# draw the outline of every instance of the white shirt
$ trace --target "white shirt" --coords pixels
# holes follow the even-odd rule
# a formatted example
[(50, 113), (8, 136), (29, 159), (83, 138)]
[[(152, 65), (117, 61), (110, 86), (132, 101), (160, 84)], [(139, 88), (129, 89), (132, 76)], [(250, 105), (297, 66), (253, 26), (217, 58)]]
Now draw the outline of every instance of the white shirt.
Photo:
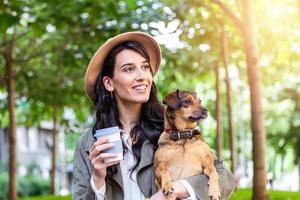
[[(133, 154), (131, 149), (131, 145), (128, 142), (128, 134), (122, 134), (122, 139), (128, 150), (124, 155), (124, 159), (120, 161), (120, 165), (123, 183), (124, 199), (125, 200), (144, 200), (145, 198), (138, 185), (136, 175), (136, 171), (137, 170), (133, 171), (131, 178), (130, 175), (130, 170), (134, 165), (135, 163)], [(106, 188), (105, 183), (98, 191), (96, 188), (95, 184), (93, 180), (93, 177), (91, 177), (90, 183), (94, 192), (96, 196), (96, 200), (104, 200), (105, 192), (106, 192)], [(190, 196), (187, 200), (196, 200), (196, 199), (194, 191), (189, 183), (185, 180), (180, 180), (187, 190)]]

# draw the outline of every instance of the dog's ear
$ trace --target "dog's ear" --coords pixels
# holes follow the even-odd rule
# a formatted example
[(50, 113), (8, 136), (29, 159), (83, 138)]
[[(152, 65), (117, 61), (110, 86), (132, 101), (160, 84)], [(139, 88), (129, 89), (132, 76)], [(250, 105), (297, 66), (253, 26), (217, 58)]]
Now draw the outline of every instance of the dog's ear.
[(178, 89), (175, 91), (170, 93), (163, 99), (163, 103), (167, 105), (169, 107), (173, 109), (177, 109), (180, 108), (181, 104), (180, 94), (180, 90)]

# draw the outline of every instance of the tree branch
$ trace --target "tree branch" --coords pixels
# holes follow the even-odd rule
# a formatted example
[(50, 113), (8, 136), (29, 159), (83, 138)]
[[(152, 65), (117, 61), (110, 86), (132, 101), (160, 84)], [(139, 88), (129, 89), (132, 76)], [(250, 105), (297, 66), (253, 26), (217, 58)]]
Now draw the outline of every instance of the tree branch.
[(210, 0), (214, 3), (218, 5), (219, 5), (219, 6), (231, 19), (238, 29), (240, 29), (243, 33), (243, 24), (242, 20), (241, 20), (231, 11), (229, 7), (219, 0)]
[(18, 64), (27, 62), (31, 60), (32, 59), (46, 55), (48, 52), (40, 52), (30, 55), (23, 59), (15, 59), (14, 62)]
[(4, 40), (1, 44), (0, 42), (0, 47), (4, 47), (5, 46), (11, 42), (15, 41), (19, 39), (25, 35), (26, 35), (27, 32), (23, 32), (17, 35), (11, 39), (9, 40)]

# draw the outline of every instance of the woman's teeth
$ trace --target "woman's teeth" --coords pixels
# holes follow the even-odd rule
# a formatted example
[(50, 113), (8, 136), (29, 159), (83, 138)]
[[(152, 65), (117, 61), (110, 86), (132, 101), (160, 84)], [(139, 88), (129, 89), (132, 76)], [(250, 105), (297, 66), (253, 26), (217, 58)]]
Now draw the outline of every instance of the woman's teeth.
[(146, 86), (144, 85), (140, 86), (137, 86), (133, 88), (137, 90), (142, 90), (146, 89)]

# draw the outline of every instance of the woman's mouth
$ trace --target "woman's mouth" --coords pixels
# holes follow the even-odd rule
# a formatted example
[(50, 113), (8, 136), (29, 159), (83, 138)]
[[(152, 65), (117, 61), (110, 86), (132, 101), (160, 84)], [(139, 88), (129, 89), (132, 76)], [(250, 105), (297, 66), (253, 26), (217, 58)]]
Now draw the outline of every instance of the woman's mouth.
[(140, 92), (145, 92), (147, 87), (147, 85), (143, 85), (145, 84), (141, 85), (137, 85), (132, 87), (135, 91)]

